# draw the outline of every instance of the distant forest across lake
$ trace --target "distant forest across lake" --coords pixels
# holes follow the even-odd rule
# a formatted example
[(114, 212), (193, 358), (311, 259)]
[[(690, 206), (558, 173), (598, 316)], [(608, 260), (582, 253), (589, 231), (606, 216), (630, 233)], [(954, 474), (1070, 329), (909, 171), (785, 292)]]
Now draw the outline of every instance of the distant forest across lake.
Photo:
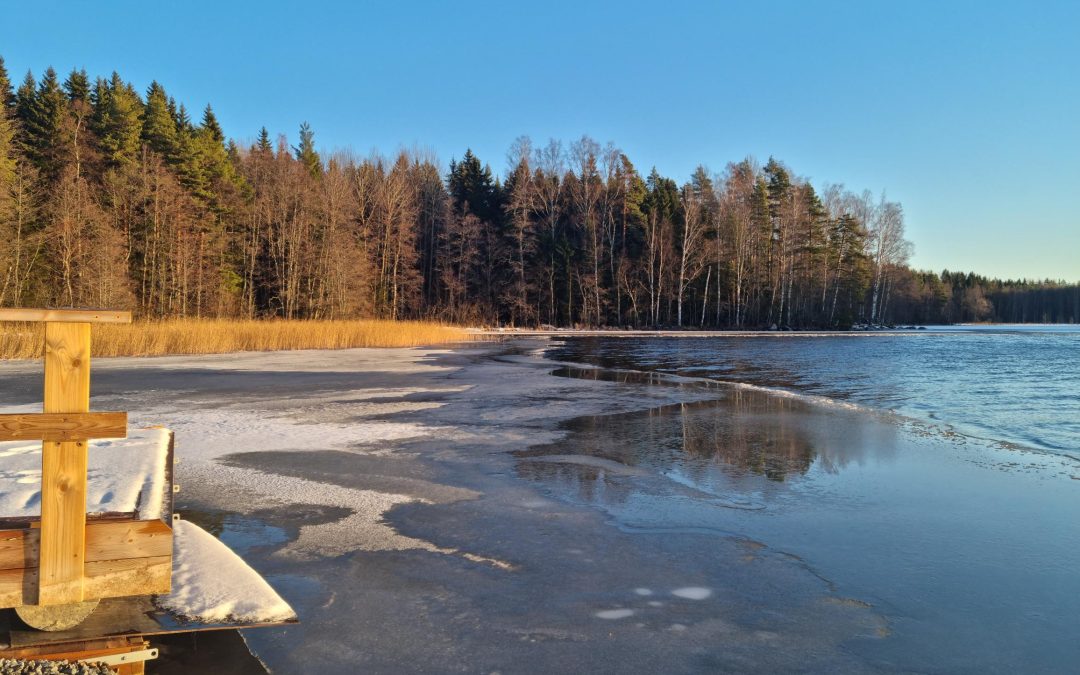
[(976, 321), (1074, 323), (1080, 320), (1080, 285), (1048, 280), (997, 280), (966, 273), (913, 270), (901, 204), (838, 185), (812, 185), (779, 160), (732, 162), (717, 174), (700, 166), (683, 186), (653, 169), (642, 173), (619, 148), (584, 137), (572, 143), (514, 141), (504, 177), (467, 150), (447, 171), (431, 154), (416, 150), (359, 158), (347, 152), (319, 152), (310, 126), (301, 124), (296, 146), (262, 128), (251, 145), (227, 139), (208, 104), (198, 121), (156, 81), (142, 94), (117, 74), (92, 81), (85, 71), (73, 71), (62, 81), (51, 67), (37, 80), (31, 73), (15, 88), (0, 59), (0, 306), (128, 306), (144, 317), (427, 318), (470, 324), (633, 326), (843, 328), (855, 323), (916, 324)]

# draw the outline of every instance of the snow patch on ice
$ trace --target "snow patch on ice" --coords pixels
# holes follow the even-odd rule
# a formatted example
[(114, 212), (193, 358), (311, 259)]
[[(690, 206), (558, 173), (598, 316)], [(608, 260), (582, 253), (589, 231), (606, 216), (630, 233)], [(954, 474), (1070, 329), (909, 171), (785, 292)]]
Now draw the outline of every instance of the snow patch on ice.
[[(194, 482), (202, 489), (236, 495), (250, 506), (254, 500), (264, 506), (274, 504), (283, 506), (298, 503), (347, 508), (354, 513), (335, 522), (301, 526), (297, 539), (275, 554), (305, 560), (340, 556), (356, 551), (387, 551), (420, 550), (455, 556), (507, 570), (514, 569), (513, 565), (503, 561), (433, 544), (428, 541), (403, 535), (384, 521), (384, 514), (397, 505), (408, 503), (434, 503), (430, 500), (404, 495), (345, 487), (250, 469), (212, 464), (198, 470)], [(458, 499), (476, 498), (477, 493), (461, 489)]]
[(138, 413), (137, 418), (164, 421), (177, 435), (177, 456), (186, 461), (209, 461), (233, 453), (263, 451), (344, 449), (351, 445), (376, 443), (424, 437), (436, 432), (440, 429), (421, 424), (377, 421), (321, 423), (303, 423), (280, 414), (231, 406), (206, 409), (179, 407)]
[(616, 620), (630, 617), (636, 613), (631, 609), (613, 609), (611, 610), (596, 611), (595, 616), (602, 619), (611, 620)]
[(224, 544), (194, 524), (182, 520), (174, 523), (173, 593), (156, 598), (158, 605), (184, 620), (203, 623), (217, 623), (225, 621), (260, 623), (285, 621), (295, 619), (295, 612), (271, 587), (262, 577)]

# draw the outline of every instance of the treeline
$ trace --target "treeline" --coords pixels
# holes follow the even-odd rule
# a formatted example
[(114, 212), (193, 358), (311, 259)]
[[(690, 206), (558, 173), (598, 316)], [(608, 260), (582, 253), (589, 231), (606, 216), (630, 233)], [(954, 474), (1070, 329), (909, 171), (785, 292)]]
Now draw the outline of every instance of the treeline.
[(940, 324), (974, 322), (1017, 323), (1080, 323), (1080, 284), (1069, 284), (1063, 281), (1006, 280), (990, 279), (971, 273), (943, 271), (940, 275), (930, 272), (918, 272), (908, 269), (897, 277), (897, 286), (900, 290), (898, 302), (890, 309), (890, 321), (911, 324)]
[[(142, 95), (117, 74), (94, 81), (78, 70), (61, 80), (52, 69), (15, 87), (0, 62), (0, 305), (71, 305), (132, 307), (142, 316), (334, 318), (358, 317), (435, 318), (458, 322), (569, 326), (843, 327), (856, 322), (886, 323), (987, 318), (999, 310), (1043, 320), (1056, 298), (1044, 285), (1024, 289), (910, 271), (901, 205), (831, 185), (817, 189), (779, 161), (732, 163), (716, 175), (700, 167), (683, 186), (653, 170), (643, 175), (618, 148), (585, 137), (571, 144), (515, 142), (504, 179), (468, 151), (445, 170), (427, 153), (402, 151), (392, 157), (319, 154), (311, 128), (302, 124), (295, 147), (262, 129), (250, 145), (227, 140), (209, 105), (197, 121), (155, 81)], [(1052, 314), (1076, 321), (1076, 309)], [(966, 296), (976, 286), (982, 299)]]

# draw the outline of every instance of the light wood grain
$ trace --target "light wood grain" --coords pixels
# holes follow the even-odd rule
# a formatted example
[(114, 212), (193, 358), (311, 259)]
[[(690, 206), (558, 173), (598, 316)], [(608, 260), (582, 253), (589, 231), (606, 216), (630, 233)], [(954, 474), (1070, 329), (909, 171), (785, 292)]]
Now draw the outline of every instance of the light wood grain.
[(123, 559), (171, 556), (173, 551), (172, 529), (165, 523), (159, 520), (138, 521), (134, 520), (92, 522), (87, 524), (86, 533), (86, 563)]
[(38, 564), (40, 540), (37, 529), (0, 530), (0, 570), (28, 568), (36, 568)]
[[(117, 520), (92, 522), (86, 525), (86, 550), (83, 575), (79, 580), (79, 591), (85, 599), (166, 593), (171, 589), (172, 529), (162, 521)], [(0, 531), (0, 607), (14, 607), (26, 604), (45, 604), (38, 601), (40, 529), (34, 527), (25, 529)], [(64, 588), (70, 589), (74, 584), (70, 582)]]
[[(61, 442), (44, 441), (42, 458), (40, 582), (37, 604), (62, 604), (82, 601), (85, 546), (87, 464), (87, 442), (83, 440)], [(45, 348), (44, 413), (85, 413), (89, 411), (90, 352), (90, 323), (47, 323), (46, 327)]]
[[(160, 520), (141, 520), (124, 519), (90, 522), (86, 526), (85, 563), (123, 559), (172, 555), (172, 529)], [(32, 525), (30, 528), (0, 531), (0, 570), (38, 567), (40, 540), (40, 530)]]
[(171, 592), (172, 555), (120, 560), (102, 561), (87, 563), (85, 573), (85, 592), (88, 597), (97, 598), (121, 597), (135, 595), (149, 595), (166, 594)]
[[(172, 556), (156, 556), (144, 558), (90, 562), (85, 565), (85, 576), (80, 587), (88, 598), (103, 598), (163, 594), (171, 591)], [(33, 568), (0, 570), (0, 607), (6, 608), (32, 604), (40, 604), (37, 591), (40, 570)]]
[(57, 309), (13, 308), (2, 308), (0, 312), (0, 321), (35, 322), (66, 322), (89, 323), (131, 323), (132, 318), (130, 312), (117, 310), (74, 309), (61, 310)]
[(0, 414), (0, 441), (37, 440), (59, 442), (85, 439), (124, 438), (127, 432), (127, 412), (96, 412), (89, 413), (4, 414)]

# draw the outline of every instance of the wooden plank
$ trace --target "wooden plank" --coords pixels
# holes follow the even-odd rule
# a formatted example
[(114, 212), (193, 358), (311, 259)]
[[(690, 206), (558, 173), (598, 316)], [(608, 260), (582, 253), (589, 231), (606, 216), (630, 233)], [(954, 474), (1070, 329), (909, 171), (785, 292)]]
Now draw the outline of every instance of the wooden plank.
[[(86, 529), (85, 562), (91, 562), (172, 555), (172, 529), (160, 520), (112, 520), (106, 521), (87, 522)], [(38, 555), (40, 539), (40, 530), (36, 528), (0, 531), (0, 570), (38, 567)]]
[[(85, 440), (61, 442), (44, 441), (42, 457), (40, 585), (35, 604), (47, 605), (79, 602), (84, 599), (83, 584), (85, 540), (87, 465), (87, 444)], [(46, 323), (45, 344), (44, 413), (89, 413), (90, 346), (90, 323)]]
[(125, 559), (171, 556), (173, 551), (172, 529), (165, 523), (159, 520), (147, 521), (105, 521), (88, 523), (86, 530), (86, 563)]
[(34, 568), (38, 567), (39, 551), (39, 541), (38, 530), (20, 529), (0, 531), (0, 570), (28, 568)]
[(44, 413), (89, 413), (90, 359), (90, 325), (86, 323), (60, 323), (46, 325), (45, 344)]
[(22, 569), (0, 570), (0, 607), (7, 608), (37, 603), (38, 570), (34, 568)]
[(24, 308), (0, 308), (0, 321), (31, 322), (65, 322), (88, 323), (131, 323), (132, 317), (129, 311), (93, 309), (46, 309)]
[(54, 644), (38, 645), (7, 650), (3, 653), (4, 657), (10, 658), (46, 660), (76, 660), (98, 656), (104, 656), (127, 653), (143, 648), (146, 643), (140, 638), (113, 637)]
[(105, 656), (128, 653), (146, 648), (149, 644), (139, 637), (121, 636), (53, 643), (8, 649), (0, 652), (0, 657), (39, 660), (76, 660), (98, 656)]
[(120, 560), (87, 562), (85, 569), (85, 596), (92, 598), (105, 598), (144, 595), (168, 594), (171, 590), (172, 555)]
[(35, 440), (60, 442), (84, 439), (123, 438), (127, 433), (127, 412), (97, 412), (91, 413), (0, 414), (0, 441), (12, 441)]
[[(87, 598), (106, 598), (145, 595), (163, 594), (171, 591), (172, 555), (130, 559), (90, 562), (85, 565), (81, 586)], [(0, 607), (15, 607), (28, 604), (37, 604), (39, 570), (32, 568), (22, 569), (0, 570)]]

